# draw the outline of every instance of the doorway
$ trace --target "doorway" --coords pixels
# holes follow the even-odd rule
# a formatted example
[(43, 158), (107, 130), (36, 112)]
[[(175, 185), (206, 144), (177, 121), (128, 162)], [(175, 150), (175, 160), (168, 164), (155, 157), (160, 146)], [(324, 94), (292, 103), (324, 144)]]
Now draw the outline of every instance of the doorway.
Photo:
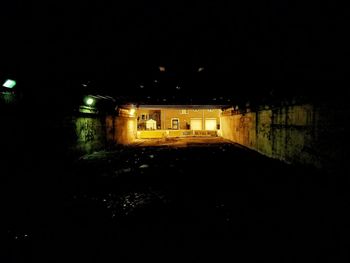
[(173, 118), (172, 121), (172, 129), (174, 130), (178, 130), (179, 128), (179, 119), (175, 118)]

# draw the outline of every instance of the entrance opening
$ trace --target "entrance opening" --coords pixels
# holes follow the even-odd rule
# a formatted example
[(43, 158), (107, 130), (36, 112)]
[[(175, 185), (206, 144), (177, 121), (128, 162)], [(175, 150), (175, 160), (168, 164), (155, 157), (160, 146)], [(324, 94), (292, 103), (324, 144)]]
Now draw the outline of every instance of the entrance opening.
[(216, 137), (220, 136), (220, 120), (223, 106), (217, 105), (139, 105), (136, 111), (137, 121), (137, 138), (140, 139), (172, 138), (191, 137)]
[(175, 118), (173, 118), (172, 121), (172, 129), (174, 130), (178, 130), (179, 128), (179, 119)]

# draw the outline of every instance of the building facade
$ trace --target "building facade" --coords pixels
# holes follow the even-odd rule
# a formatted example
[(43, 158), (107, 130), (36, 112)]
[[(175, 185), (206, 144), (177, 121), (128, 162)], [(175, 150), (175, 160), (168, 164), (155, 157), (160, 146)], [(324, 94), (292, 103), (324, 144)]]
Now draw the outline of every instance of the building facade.
[(140, 107), (137, 111), (138, 130), (150, 130), (146, 127), (155, 127), (150, 125), (147, 126), (147, 122), (156, 121), (156, 125), (155, 125), (158, 130), (198, 130), (215, 131), (220, 129), (220, 121), (221, 109), (214, 108), (208, 107), (187, 108), (175, 107), (173, 108), (168, 106), (163, 108), (144, 108)]

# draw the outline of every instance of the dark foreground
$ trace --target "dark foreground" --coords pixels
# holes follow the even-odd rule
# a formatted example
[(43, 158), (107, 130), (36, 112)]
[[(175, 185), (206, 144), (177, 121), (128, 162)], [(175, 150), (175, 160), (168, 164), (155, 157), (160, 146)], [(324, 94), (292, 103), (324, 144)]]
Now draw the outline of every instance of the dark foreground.
[(7, 178), (3, 192), (5, 203), (3, 210), (6, 244), (3, 262), (123, 262), (131, 261), (194, 262), (204, 260), (214, 262), (316, 262), (320, 261), (337, 262), (349, 262), (346, 243), (348, 235), (348, 182), (342, 177), (307, 168), (288, 165), (267, 158), (238, 146), (219, 140), (207, 144), (200, 142), (165, 144), (161, 146), (152, 146), (146, 143), (138, 146), (122, 148), (109, 152), (100, 152), (86, 156), (71, 164), (45, 156), (28, 158), (36, 161), (35, 165), (29, 160), (20, 167), (14, 167), (13, 178)]

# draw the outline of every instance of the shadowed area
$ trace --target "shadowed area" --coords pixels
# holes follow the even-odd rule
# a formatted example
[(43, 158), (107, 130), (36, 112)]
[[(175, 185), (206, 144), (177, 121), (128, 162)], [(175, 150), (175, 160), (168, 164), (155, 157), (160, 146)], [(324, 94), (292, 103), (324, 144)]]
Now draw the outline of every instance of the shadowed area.
[[(120, 147), (114, 151), (103, 151), (83, 156), (70, 167), (71, 177), (62, 176), (64, 168), (58, 168), (49, 175), (58, 178), (50, 189), (37, 189), (36, 199), (19, 204), (18, 209), (28, 209), (29, 213), (13, 219), (7, 234), (8, 242), (15, 244), (14, 251), (18, 259), (31, 259), (36, 262), (45, 262), (55, 254), (55, 263), (71, 259), (86, 262), (104, 262), (108, 259), (123, 260), (182, 260), (184, 256), (190, 260), (211, 258), (222, 262), (225, 258), (242, 262), (258, 262), (262, 259), (272, 262), (304, 262), (327, 258), (334, 263), (346, 258), (346, 249), (337, 245), (337, 240), (344, 238), (348, 217), (346, 211), (348, 182), (341, 178), (333, 177), (311, 168), (288, 165), (265, 157), (257, 153), (219, 138), (188, 138), (169, 141), (165, 144), (155, 141)], [(185, 143), (195, 147), (183, 147)], [(17, 229), (16, 221), (22, 228)], [(23, 219), (27, 224), (19, 224)]]
[(349, 95), (346, 86), (350, 70), (347, 19), (349, 12), (335, 1), (312, 2), (281, 0), (257, 1), (158, 1), (94, 1), (28, 1), (0, 0), (0, 26), (2, 34), (0, 62), (0, 191), (2, 228), (0, 234), (5, 240), (4, 253), (0, 253), (0, 263), (43, 262), (177, 262), (195, 261), (224, 262), (349, 262), (346, 243), (349, 233), (349, 114)]

